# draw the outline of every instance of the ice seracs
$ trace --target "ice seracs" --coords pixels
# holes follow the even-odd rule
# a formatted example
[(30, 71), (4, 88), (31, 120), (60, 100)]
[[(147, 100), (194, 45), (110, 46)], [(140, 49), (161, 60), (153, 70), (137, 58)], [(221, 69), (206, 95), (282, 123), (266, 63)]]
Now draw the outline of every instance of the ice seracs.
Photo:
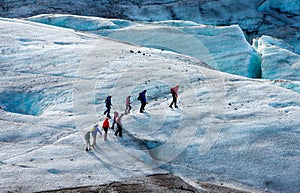
[(283, 41), (269, 36), (263, 36), (257, 39), (253, 43), (254, 47), (260, 55), (261, 59), (262, 78), (267, 79), (276, 80), (274, 79), (300, 81), (300, 55), (294, 53), (292, 47)]
[(95, 29), (91, 32), (126, 42), (136, 44), (147, 47), (172, 51), (197, 58), (203, 61), (214, 69), (233, 74), (254, 78), (261, 78), (261, 72), (259, 59), (256, 53), (247, 41), (241, 28), (237, 25), (218, 27), (199, 24), (193, 22), (183, 21), (142, 22), (130, 22), (125, 20), (107, 19), (93, 18), (71, 15), (41, 15), (28, 18), (28, 20), (62, 27), (66, 27), (78, 30), (89, 31)]

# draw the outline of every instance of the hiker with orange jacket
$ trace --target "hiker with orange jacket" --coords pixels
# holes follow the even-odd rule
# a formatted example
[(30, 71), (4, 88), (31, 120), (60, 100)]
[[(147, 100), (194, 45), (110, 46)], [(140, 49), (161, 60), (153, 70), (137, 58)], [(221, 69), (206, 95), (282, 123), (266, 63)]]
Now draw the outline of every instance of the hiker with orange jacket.
[(107, 134), (108, 130), (110, 127), (109, 123), (109, 119), (110, 118), (106, 117), (103, 123), (102, 128), (104, 131), (104, 141), (108, 140), (107, 139)]

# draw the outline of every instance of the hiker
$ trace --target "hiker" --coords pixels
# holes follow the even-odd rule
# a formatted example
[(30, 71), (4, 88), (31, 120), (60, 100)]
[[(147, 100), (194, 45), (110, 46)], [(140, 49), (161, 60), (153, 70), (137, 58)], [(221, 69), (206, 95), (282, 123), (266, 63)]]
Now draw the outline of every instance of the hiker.
[(121, 119), (124, 115), (123, 112), (117, 119), (116, 121), (117, 125), (117, 131), (115, 132), (115, 136), (118, 136), (119, 133), (119, 137), (122, 137), (122, 128), (123, 130), (122, 126)]
[(107, 108), (105, 112), (104, 113), (105, 116), (107, 113), (107, 117), (110, 118), (111, 118), (110, 115), (110, 110), (112, 105), (111, 101), (112, 95), (109, 95), (106, 99), (105, 101), (106, 107)]
[(176, 86), (171, 88), (170, 91), (172, 95), (173, 100), (172, 101), (170, 105), (169, 106), (170, 108), (174, 108), (172, 106), (174, 103), (175, 108), (178, 108), (177, 103), (178, 93), (178, 89), (179, 85), (177, 84)]
[(96, 137), (98, 132), (101, 136), (102, 135), (101, 131), (99, 129), (98, 124), (95, 124), (93, 128), (92, 129), (91, 134), (92, 132), (93, 142), (91, 146), (93, 148), (95, 148), (96, 144)]
[(110, 118), (106, 117), (103, 123), (102, 128), (104, 131), (104, 141), (108, 140), (107, 139), (107, 134), (109, 127), (110, 129), (109, 123), (109, 119)]
[(139, 93), (138, 101), (139, 99), (141, 102), (140, 113), (143, 113), (145, 109), (144, 109), (147, 103), (146, 96), (146, 94), (147, 90), (142, 91), (144, 92)]
[(130, 100), (131, 96), (127, 96), (126, 100), (126, 104), (125, 115), (130, 114), (131, 107), (131, 103)]
[(118, 117), (119, 117), (119, 113), (116, 111), (114, 111), (114, 115), (113, 122), (111, 129), (114, 130), (114, 126)]
[(86, 151), (90, 151), (91, 149), (90, 139), (90, 135), (91, 131), (88, 131), (84, 136), (86, 143), (85, 151), (86, 149)]

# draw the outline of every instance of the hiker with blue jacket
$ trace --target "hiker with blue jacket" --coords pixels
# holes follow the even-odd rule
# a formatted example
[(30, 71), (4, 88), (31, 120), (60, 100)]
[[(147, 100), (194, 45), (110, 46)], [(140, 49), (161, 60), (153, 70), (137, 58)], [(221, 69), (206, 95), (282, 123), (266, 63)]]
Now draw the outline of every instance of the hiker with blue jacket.
[(106, 99), (105, 101), (106, 107), (107, 108), (105, 112), (104, 111), (104, 115), (105, 115), (109, 118), (111, 118), (110, 114), (110, 110), (112, 105), (111, 100), (112, 96), (110, 94)]

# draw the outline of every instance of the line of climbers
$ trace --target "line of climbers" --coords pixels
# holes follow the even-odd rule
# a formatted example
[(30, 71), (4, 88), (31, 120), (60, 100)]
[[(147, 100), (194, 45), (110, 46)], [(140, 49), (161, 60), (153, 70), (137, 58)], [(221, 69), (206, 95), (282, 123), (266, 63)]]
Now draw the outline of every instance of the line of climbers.
[[(109, 119), (111, 118), (110, 113), (112, 103), (111, 101), (112, 95), (110, 95), (105, 99), (106, 109), (103, 114), (107, 116), (106, 117), (102, 125), (102, 129), (104, 132), (104, 141), (108, 140), (107, 139), (107, 134), (109, 129), (115, 130), (114, 129), (116, 123), (117, 125), (117, 129), (115, 132), (115, 136), (123, 137), (122, 131), (123, 129), (122, 125), (121, 120), (124, 115), (126, 115), (130, 114), (130, 110), (132, 109), (130, 100), (132, 96), (127, 96), (125, 101), (126, 109), (125, 107), (125, 112), (120, 114), (116, 111), (114, 111), (114, 114), (112, 127), (110, 127)], [(95, 124), (92, 129), (92, 130), (87, 132), (84, 137), (86, 142), (86, 146), (84, 150), (89, 151), (93, 148), (94, 149), (96, 145), (96, 137), (98, 133), (102, 136), (102, 133), (99, 128), (99, 124)], [(178, 84), (174, 87), (170, 88), (170, 92), (172, 95), (172, 101), (169, 107), (173, 109), (173, 103), (175, 108), (178, 108), (177, 104), (178, 92), (179, 85)], [(145, 112), (145, 107), (147, 103), (146, 94), (147, 90), (143, 90), (139, 95), (137, 99), (141, 102), (140, 110), (140, 114)], [(93, 140), (92, 145), (90, 142), (90, 136), (92, 136)]]

